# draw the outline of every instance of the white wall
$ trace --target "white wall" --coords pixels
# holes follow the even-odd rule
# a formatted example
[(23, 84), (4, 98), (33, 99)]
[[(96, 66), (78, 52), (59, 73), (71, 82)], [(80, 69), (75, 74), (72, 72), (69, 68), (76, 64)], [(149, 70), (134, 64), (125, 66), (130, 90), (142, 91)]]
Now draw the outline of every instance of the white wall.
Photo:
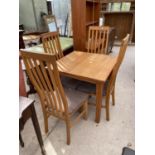
[(47, 9), (46, 0), (19, 0), (19, 23), (24, 25), (25, 29), (31, 31), (44, 31), (45, 29), (45, 25), (42, 18), (41, 19), (40, 13), (43, 12), (47, 13)]
[(32, 3), (32, 0), (19, 0), (19, 24), (23, 24), (25, 28), (25, 29), (32, 30), (34, 29), (35, 31), (36, 27), (36, 26), (34, 14)]

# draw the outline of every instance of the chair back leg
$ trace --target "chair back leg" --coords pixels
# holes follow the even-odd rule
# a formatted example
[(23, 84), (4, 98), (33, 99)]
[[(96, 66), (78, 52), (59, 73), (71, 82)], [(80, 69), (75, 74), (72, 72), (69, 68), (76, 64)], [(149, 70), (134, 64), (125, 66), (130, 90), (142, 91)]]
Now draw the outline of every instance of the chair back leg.
[(106, 102), (105, 100), (106, 104), (106, 120), (109, 121), (110, 119), (109, 106), (110, 94), (107, 94), (106, 97)]
[(115, 87), (112, 92), (112, 104), (114, 107), (115, 103)]

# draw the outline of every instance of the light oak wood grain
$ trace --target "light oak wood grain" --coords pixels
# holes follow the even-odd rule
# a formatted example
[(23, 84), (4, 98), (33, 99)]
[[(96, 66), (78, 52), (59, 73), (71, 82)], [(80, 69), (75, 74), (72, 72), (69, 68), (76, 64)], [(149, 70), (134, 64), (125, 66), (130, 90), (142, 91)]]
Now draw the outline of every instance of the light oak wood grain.
[(62, 74), (73, 77), (77, 79), (81, 79), (85, 81), (89, 81), (93, 83), (100, 82), (104, 83), (108, 77), (111, 72), (113, 68), (116, 63), (117, 58), (106, 55), (95, 54), (77, 51), (75, 51), (57, 61), (59, 72)]

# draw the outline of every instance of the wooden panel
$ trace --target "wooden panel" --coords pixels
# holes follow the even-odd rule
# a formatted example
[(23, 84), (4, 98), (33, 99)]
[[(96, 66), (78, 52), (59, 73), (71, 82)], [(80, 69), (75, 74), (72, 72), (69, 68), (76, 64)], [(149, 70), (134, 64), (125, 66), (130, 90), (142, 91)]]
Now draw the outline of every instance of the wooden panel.
[(100, 19), (98, 18), (99, 16), (99, 4), (97, 3), (87, 3), (86, 6), (86, 22), (95, 21)]
[(131, 28), (132, 24), (133, 14), (131, 13), (123, 13), (123, 15), (120, 11), (120, 13), (109, 14), (105, 14), (105, 25), (112, 26), (110, 27), (115, 27), (116, 31), (117, 40), (122, 40), (126, 35), (126, 34), (131, 32)]
[(135, 27), (134, 27), (132, 39), (132, 42), (135, 42)]
[(72, 8), (72, 19), (73, 31), (74, 45), (74, 49), (77, 50), (85, 51), (86, 50), (85, 47), (88, 33), (88, 28), (90, 25), (94, 25), (98, 24), (100, 9), (100, 5), (99, 0), (71, 0)]
[(74, 45), (74, 49), (83, 50), (84, 50), (85, 45), (86, 33), (85, 34), (86, 29), (85, 25), (86, 21), (86, 11), (85, 13), (86, 8), (86, 4), (85, 0), (73, 0), (71, 1), (72, 9), (72, 21), (73, 29)]
[[(126, 35), (128, 32), (130, 35), (130, 41), (132, 42), (134, 39), (135, 20), (135, 0), (101, 0), (101, 6), (105, 6), (103, 7), (101, 7), (100, 15), (105, 17), (105, 25), (110, 26), (112, 26), (116, 28), (116, 36), (117, 36), (116, 40), (121, 41)], [(114, 2), (118, 3), (127, 2), (131, 2), (130, 10), (128, 11), (107, 11), (106, 7), (105, 9), (104, 7), (110, 3), (116, 3)]]

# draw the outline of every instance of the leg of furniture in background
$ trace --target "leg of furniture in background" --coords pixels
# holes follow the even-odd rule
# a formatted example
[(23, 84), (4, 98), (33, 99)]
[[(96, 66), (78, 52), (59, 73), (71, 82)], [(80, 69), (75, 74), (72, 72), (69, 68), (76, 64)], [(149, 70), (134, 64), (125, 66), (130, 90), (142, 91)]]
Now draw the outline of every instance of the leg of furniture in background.
[(135, 155), (135, 151), (129, 148), (125, 147), (124, 146), (122, 153), (122, 155)]
[(19, 136), (20, 144), (23, 148), (24, 147), (24, 143), (20, 132), (19, 131)]
[(38, 121), (36, 114), (35, 107), (34, 109), (34, 104), (31, 104), (31, 110), (32, 114), (31, 112), (31, 117), (35, 131), (38, 139), (38, 141), (40, 145), (42, 153), (44, 155), (46, 154), (45, 151), (42, 138), (40, 129)]
[(46, 155), (46, 152), (45, 151), (43, 142), (41, 133), (38, 121), (36, 114), (36, 112), (34, 106), (34, 100), (28, 99), (30, 98), (20, 96), (19, 101), (19, 114), (20, 112), (19, 121), (19, 137), (20, 143), (23, 148), (24, 144), (24, 141), (23, 143), (22, 137), (20, 132), (21, 132), (22, 129), (23, 131), (24, 125), (29, 118), (33, 119), (32, 120), (33, 125), (35, 130), (38, 141), (41, 148), (41, 151), (43, 155)]

